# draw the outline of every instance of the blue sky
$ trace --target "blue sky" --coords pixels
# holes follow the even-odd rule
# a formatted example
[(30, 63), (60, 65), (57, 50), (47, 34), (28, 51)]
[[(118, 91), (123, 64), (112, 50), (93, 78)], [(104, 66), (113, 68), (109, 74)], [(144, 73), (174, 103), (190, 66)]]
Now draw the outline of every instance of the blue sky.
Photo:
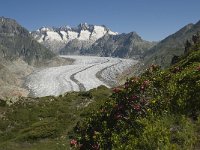
[(29, 31), (35, 30), (43, 26), (60, 26), (65, 25), (76, 26), (82, 22), (86, 22), (90, 24), (105, 25), (114, 31), (121, 33), (127, 33), (132, 31), (136, 31), (142, 38), (146, 40), (155, 41), (160, 40), (171, 34), (175, 32), (185, 25), (189, 23), (195, 23), (200, 20), (200, 0), (2, 0), (0, 6), (0, 16), (2, 16), (16, 19), (22, 26), (26, 27)]

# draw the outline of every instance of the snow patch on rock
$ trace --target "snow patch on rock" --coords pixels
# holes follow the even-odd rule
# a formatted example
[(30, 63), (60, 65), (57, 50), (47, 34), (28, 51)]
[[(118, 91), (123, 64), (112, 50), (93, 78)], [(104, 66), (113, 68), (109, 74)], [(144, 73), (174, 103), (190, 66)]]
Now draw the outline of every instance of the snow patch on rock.
[(56, 32), (52, 31), (48, 31), (47, 30), (46, 35), (47, 33), (46, 40), (55, 41), (53, 40), (58, 41), (62, 41), (62, 39), (60, 35)]
[(80, 31), (80, 33), (78, 39), (81, 40), (86, 41), (90, 39), (90, 35), (91, 33), (87, 30), (84, 30)]

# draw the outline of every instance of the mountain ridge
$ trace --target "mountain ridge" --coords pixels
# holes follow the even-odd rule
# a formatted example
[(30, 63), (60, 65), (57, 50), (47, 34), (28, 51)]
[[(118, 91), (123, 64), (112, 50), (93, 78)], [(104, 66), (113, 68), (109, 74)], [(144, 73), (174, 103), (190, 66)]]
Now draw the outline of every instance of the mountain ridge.
[(200, 31), (200, 21), (198, 21), (198, 22), (194, 24), (192, 23), (186, 25), (176, 32), (170, 35), (164, 39), (162, 40), (156, 45), (150, 49), (146, 52), (145, 52), (143, 56), (144, 62), (145, 67), (148, 67), (148, 65), (153, 64), (157, 64), (163, 67), (164, 68), (169, 66), (174, 56), (179, 56), (183, 54), (186, 41), (191, 39), (193, 35)]
[(100, 56), (109, 56), (127, 58), (134, 58), (138, 59), (143, 53), (151, 47), (157, 43), (149, 42), (144, 40), (135, 32), (131, 32), (129, 33), (124, 33), (116, 35), (106, 35), (95, 42), (91, 47), (92, 48), (87, 49), (83, 52), (82, 53), (90, 54), (94, 54)]
[(60, 49), (64, 48), (67, 43), (71, 41), (76, 39), (84, 43), (84, 41), (88, 41), (87, 43), (87, 47), (94, 43), (97, 40), (106, 34), (111, 34), (115, 35), (119, 33), (113, 32), (110, 29), (103, 25), (102, 26), (98, 25), (93, 25), (85, 23), (81, 23), (76, 27), (65, 26), (61, 27), (43, 27), (35, 31), (32, 31), (31, 33), (34, 38), (40, 43), (44, 45), (48, 48), (50, 48), (53, 52), (58, 53)]
[[(144, 40), (135, 32), (125, 33), (119, 34), (110, 30), (110, 29), (103, 25), (99, 26), (100, 25), (93, 25), (85, 23), (81, 23), (76, 27), (71, 27), (67, 26), (61, 27), (50, 27), (48, 28), (44, 27), (32, 32), (32, 36), (39, 42), (48, 48), (50, 48), (54, 53), (67, 54), (86, 55), (109, 56), (120, 57), (131, 58), (139, 58), (142, 53), (147, 50), (156, 44), (156, 42), (149, 42)], [(125, 49), (125, 52), (122, 50)]]
[(42, 62), (42, 61), (50, 59), (54, 57), (55, 55), (45, 47), (41, 45), (35, 40), (32, 37), (29, 33), (30, 32), (20, 25), (13, 19), (2, 17), (0, 17), (0, 51), (1, 57), (2, 55), (4, 59), (13, 60), (19, 58), (19, 57), (29, 64), (33, 65), (37, 65), (37, 64)]

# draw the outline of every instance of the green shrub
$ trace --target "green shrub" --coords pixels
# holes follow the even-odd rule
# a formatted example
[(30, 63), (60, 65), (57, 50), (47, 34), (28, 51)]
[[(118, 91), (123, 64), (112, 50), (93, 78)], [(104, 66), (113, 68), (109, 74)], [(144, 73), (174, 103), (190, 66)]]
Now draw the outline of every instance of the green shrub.
[(143, 132), (137, 137), (131, 135), (128, 144), (123, 146), (124, 149), (146, 149), (150, 150), (159, 149), (167, 149), (165, 150), (174, 149), (178, 149), (176, 150), (183, 149), (187, 150), (189, 149), (193, 149), (197, 141), (196, 128), (195, 124), (191, 123), (193, 122), (187, 118), (183, 116), (177, 116), (170, 115), (166, 116), (160, 116), (148, 119), (149, 118), (142, 119), (141, 122), (143, 123), (144, 127)]
[(33, 124), (29, 127), (21, 130), (20, 132), (21, 134), (17, 139), (25, 141), (35, 141), (40, 139), (49, 138), (54, 138), (58, 136), (60, 132), (59, 131), (59, 125), (57, 121), (55, 120), (56, 121), (42, 120), (44, 121), (40, 121)]
[(6, 101), (0, 99), (0, 107), (5, 107), (6, 105)]

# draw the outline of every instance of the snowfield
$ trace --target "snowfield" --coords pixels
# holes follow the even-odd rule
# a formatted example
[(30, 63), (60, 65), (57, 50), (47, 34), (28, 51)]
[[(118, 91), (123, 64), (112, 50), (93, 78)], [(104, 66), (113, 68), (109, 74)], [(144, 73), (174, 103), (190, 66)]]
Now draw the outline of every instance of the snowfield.
[(26, 85), (31, 93), (32, 96), (42, 97), (43, 96), (53, 95), (57, 96), (64, 93), (68, 91), (86, 91), (97, 87), (101, 85), (109, 86), (108, 82), (117, 82), (116, 79), (117, 75), (121, 73), (125, 70), (132, 65), (136, 64), (137, 62), (136, 60), (116, 58), (106, 57), (84, 56), (68, 56), (70, 55), (64, 56), (63, 55), (59, 57), (71, 58), (76, 61), (71, 65), (62, 66), (49, 68), (34, 72), (34, 73), (27, 77), (26, 81)]

